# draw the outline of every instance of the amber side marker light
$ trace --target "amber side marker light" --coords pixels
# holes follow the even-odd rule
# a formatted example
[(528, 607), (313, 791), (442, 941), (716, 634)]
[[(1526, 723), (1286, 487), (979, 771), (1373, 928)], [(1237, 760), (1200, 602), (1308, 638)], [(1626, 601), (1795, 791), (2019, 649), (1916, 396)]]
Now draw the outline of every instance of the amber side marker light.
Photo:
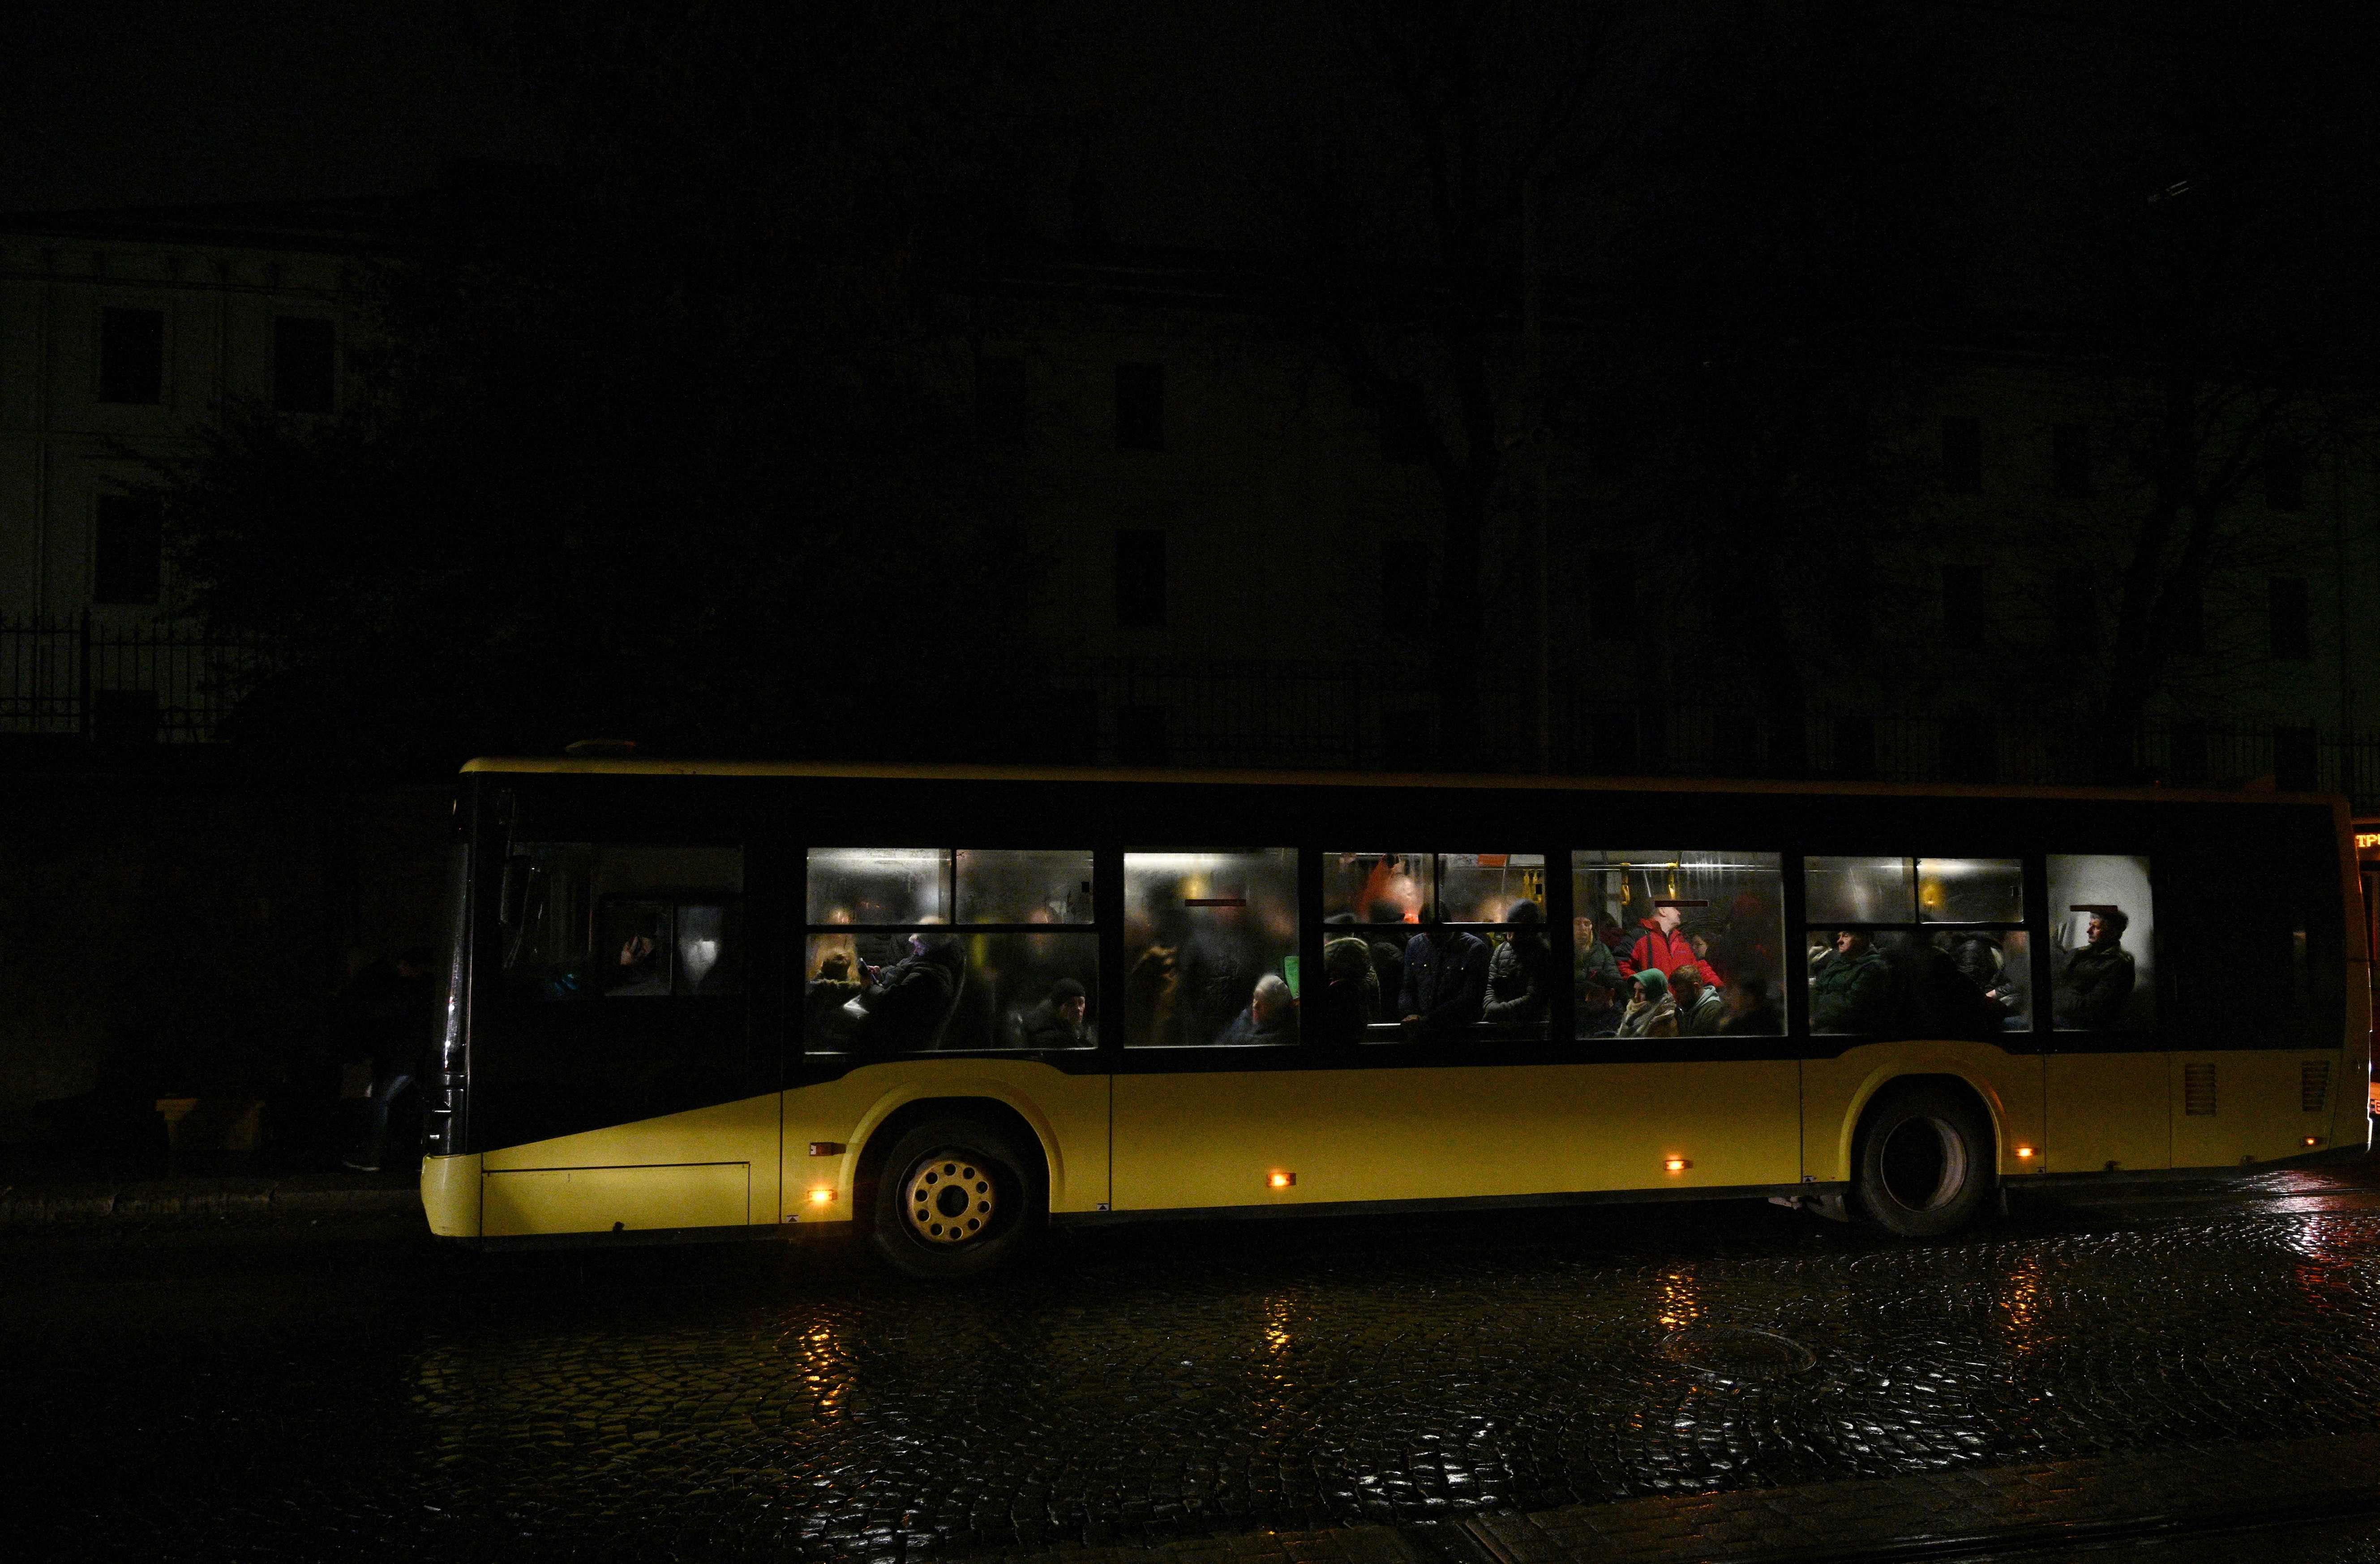
[(1269, 1188), (1281, 1189), (1295, 1186), (1297, 1177), (1293, 1172), (1281, 1171), (1271, 1171), (1268, 1177)]
[(1688, 1170), (1693, 1166), (1691, 1160), (1677, 1157), (1670, 1157), (1664, 1161), (1665, 1170), (1670, 1173), (1676, 1174)]
[(808, 1192), (808, 1197), (811, 1204), (818, 1206), (824, 1206), (832, 1203), (835, 1197), (835, 1191), (831, 1188), (814, 1188)]
[(2028, 1161), (2034, 1158), (2036, 1154), (2035, 1148), (2030, 1146), (2021, 1145), (2014, 1148), (2014, 1153), (2017, 1158), (2022, 1161)]
[(2309, 1135), (2302, 1137), (2302, 1143), (2305, 1146), (2312, 1147), (2317, 1146), (2323, 1144), (2323, 1137)]

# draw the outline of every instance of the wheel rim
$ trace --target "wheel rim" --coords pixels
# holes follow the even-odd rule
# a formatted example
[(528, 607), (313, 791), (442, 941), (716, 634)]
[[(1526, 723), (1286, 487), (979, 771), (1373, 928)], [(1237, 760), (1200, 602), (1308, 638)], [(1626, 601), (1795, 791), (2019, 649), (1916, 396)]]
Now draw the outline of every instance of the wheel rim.
[(1968, 1164), (1966, 1138), (1955, 1126), (1939, 1118), (1925, 1116), (1907, 1120), (1888, 1130), (1877, 1158), (1883, 1191), (1898, 1205), (1913, 1211), (1933, 1211), (1952, 1203), (1966, 1185)]
[(998, 1182), (988, 1160), (966, 1151), (946, 1150), (915, 1163), (904, 1184), (904, 1209), (912, 1235), (930, 1245), (953, 1246), (979, 1240), (990, 1232), (1001, 1203)]

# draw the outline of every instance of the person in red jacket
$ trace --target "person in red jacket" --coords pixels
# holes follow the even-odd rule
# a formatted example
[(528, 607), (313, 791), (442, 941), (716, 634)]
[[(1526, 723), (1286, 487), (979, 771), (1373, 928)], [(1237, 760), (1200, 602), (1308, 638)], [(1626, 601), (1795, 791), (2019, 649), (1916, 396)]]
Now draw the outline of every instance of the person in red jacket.
[(1680, 932), (1683, 903), (1663, 899), (1655, 901), (1655, 916), (1642, 921), (1639, 932), (1621, 960), (1621, 971), (1629, 977), (1646, 970), (1660, 970), (1666, 978), (1682, 967), (1692, 966), (1706, 985), (1716, 987), (1718, 981), (1714, 971), (1697, 957), (1689, 938)]

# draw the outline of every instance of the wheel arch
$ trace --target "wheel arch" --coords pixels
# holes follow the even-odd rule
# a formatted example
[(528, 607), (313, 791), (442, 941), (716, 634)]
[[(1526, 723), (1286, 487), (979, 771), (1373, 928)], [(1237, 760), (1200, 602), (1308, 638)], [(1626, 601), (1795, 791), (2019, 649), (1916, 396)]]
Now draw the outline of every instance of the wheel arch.
[(1961, 1068), (1949, 1061), (1926, 1061), (1919, 1064), (1880, 1067), (1865, 1081), (1850, 1104), (1841, 1126), (1837, 1162), (1849, 1179), (1857, 1179), (1863, 1137), (1876, 1105), (1894, 1091), (1922, 1086), (1937, 1086), (1958, 1093), (1979, 1109), (1990, 1138), (1989, 1165), (1998, 1177), (2006, 1138), (2006, 1104), (1989, 1080)]
[(854, 1134), (859, 1151), (853, 1169), (850, 1209), (857, 1216), (864, 1212), (890, 1147), (912, 1126), (948, 1114), (979, 1119), (1014, 1137), (1021, 1147), (1039, 1151), (1045, 1204), (1054, 1208), (1063, 1186), (1063, 1162), (1049, 1121), (1028, 1100), (988, 1085), (980, 1089), (953, 1091), (947, 1086), (929, 1095), (889, 1096), (873, 1106)]

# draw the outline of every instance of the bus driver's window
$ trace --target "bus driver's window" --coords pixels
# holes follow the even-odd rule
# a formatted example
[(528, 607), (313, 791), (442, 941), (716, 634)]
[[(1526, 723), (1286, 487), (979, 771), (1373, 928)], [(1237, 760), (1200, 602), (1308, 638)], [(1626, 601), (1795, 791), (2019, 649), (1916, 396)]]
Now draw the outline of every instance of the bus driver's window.
[(1299, 1040), (1295, 855), (1287, 849), (1134, 852), (1124, 855), (1125, 1042), (1129, 1047), (1291, 1044)]
[(644, 999), (731, 994), (740, 991), (742, 854), (738, 848), (525, 843), (516, 844), (508, 880), (517, 885), (517, 904), (504, 908), (505, 975), (511, 991), (532, 1000)]

